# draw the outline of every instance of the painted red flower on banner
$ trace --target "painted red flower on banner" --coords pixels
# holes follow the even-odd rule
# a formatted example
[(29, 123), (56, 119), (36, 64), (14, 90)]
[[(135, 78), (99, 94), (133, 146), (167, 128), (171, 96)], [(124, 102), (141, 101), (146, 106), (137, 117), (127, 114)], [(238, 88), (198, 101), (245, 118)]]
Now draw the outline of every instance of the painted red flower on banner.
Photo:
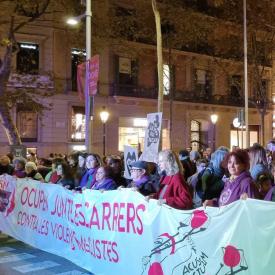
[(157, 262), (154, 262), (150, 267), (148, 271), (148, 275), (164, 275), (164, 272), (163, 272), (161, 264)]
[[(223, 263), (220, 263), (220, 267), (218, 271), (217, 271), (215, 275), (223, 274), (234, 275), (248, 269), (248, 266), (245, 257), (243, 249), (236, 248), (235, 246), (231, 245), (227, 245), (227, 246), (222, 248), (223, 250)], [(223, 273), (225, 268), (226, 267), (230, 269), (229, 272), (227, 269), (226, 273)]]
[(224, 264), (229, 267), (235, 267), (239, 265), (241, 258), (240, 253), (238, 249), (231, 245), (228, 245), (225, 249), (223, 260), (224, 260)]
[(204, 211), (202, 210), (195, 210), (194, 212), (193, 210), (193, 215), (191, 221), (191, 225), (192, 229), (196, 229), (201, 227), (207, 222), (208, 218), (208, 217)]

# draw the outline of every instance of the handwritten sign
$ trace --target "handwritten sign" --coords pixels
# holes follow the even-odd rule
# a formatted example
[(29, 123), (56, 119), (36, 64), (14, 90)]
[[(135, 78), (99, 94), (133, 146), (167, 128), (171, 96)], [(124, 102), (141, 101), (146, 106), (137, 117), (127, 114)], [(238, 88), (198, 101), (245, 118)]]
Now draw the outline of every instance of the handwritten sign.
[(272, 245), (275, 228), (275, 204), (251, 199), (239, 201), (224, 207), (200, 209), (185, 211), (176, 210), (165, 205), (159, 206), (155, 200), (146, 201), (140, 193), (128, 189), (104, 192), (87, 190), (81, 194), (72, 192), (58, 185), (41, 183), (26, 179), (15, 179), (9, 176), (0, 176), (0, 206), (5, 208), (0, 213), (0, 230), (7, 234), (33, 246), (51, 253), (64, 257), (95, 274), (120, 274), (142, 275), (176, 274), (192, 275), (207, 274), (223, 275), (227, 274), (252, 275), (267, 275), (274, 274), (275, 266), (275, 249)]
[(162, 117), (162, 113), (152, 113), (147, 115), (148, 126), (147, 126), (145, 134), (144, 147), (143, 152), (140, 158), (140, 160), (142, 160), (150, 162), (156, 162), (157, 160), (158, 153), (159, 149), (159, 144), (161, 136)]

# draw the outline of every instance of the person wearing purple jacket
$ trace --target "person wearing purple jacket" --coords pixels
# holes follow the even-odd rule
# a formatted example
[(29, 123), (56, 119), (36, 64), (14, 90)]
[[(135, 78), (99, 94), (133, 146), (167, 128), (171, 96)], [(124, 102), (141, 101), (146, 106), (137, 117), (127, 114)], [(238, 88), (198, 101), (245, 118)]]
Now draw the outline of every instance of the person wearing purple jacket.
[(113, 179), (111, 177), (112, 171), (110, 167), (106, 166), (100, 166), (97, 170), (95, 176), (95, 182), (93, 186), (90, 188), (93, 190), (113, 190), (117, 188), (117, 186)]
[(235, 151), (228, 154), (225, 160), (230, 176), (226, 181), (223, 189), (219, 198), (211, 200), (207, 200), (204, 202), (204, 206), (222, 206), (227, 205), (233, 202), (243, 198), (258, 198), (258, 193), (257, 189), (249, 172), (249, 157), (248, 153), (244, 150), (239, 149)]
[(88, 154), (87, 158), (86, 159), (86, 167), (87, 169), (85, 173), (81, 179), (80, 184), (80, 189), (85, 190), (85, 189), (89, 189), (93, 186), (95, 182), (95, 178), (96, 172), (98, 168), (101, 164), (101, 160), (99, 156), (96, 154)]

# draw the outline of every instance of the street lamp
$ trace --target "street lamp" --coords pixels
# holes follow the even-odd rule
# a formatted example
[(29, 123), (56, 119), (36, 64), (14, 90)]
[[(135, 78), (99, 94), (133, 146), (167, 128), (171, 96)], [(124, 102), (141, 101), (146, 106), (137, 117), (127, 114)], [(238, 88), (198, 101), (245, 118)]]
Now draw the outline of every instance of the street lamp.
[(91, 58), (91, 19), (92, 15), (91, 6), (91, 0), (86, 0), (86, 10), (85, 14), (72, 18), (68, 18), (66, 22), (70, 25), (77, 25), (80, 21), (81, 19), (85, 17), (86, 19), (86, 61), (85, 84), (85, 145), (87, 152), (91, 152), (92, 150), (92, 144), (91, 140), (92, 136), (92, 124), (94, 104), (94, 100), (93, 96), (90, 96), (89, 91), (89, 85), (88, 81), (89, 75), (89, 61)]
[[(239, 128), (241, 125), (241, 124), (238, 117), (237, 117), (233, 119), (233, 125), (237, 130), (237, 145), (239, 148)], [(243, 141), (242, 139), (242, 143), (243, 145)], [(244, 147), (242, 146), (241, 146), (242, 148)]]
[(213, 151), (215, 151), (216, 141), (216, 124), (218, 119), (218, 115), (216, 114), (212, 114), (210, 117), (211, 121), (213, 125)]
[(106, 123), (108, 120), (109, 116), (109, 112), (105, 110), (107, 109), (103, 105), (102, 110), (100, 113), (100, 117), (101, 121), (103, 124), (103, 156), (105, 156), (106, 150)]

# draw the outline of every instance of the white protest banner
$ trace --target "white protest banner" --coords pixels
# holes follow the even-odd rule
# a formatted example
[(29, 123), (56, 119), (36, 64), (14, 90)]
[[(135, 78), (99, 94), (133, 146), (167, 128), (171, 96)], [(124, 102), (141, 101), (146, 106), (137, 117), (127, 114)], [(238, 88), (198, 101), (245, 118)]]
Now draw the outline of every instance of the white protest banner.
[(140, 155), (140, 160), (142, 160), (150, 162), (156, 162), (157, 160), (158, 153), (159, 149), (159, 144), (161, 135), (162, 117), (162, 113), (152, 113), (147, 115), (148, 126), (147, 126), (145, 134), (144, 145), (143, 151), (141, 157)]
[(131, 179), (130, 166), (131, 162), (137, 161), (138, 159), (138, 153), (136, 148), (129, 146), (125, 145), (124, 148), (124, 168), (125, 166), (124, 177), (127, 179)]
[[(141, 194), (130, 189), (103, 192), (86, 190), (83, 194), (71, 192), (58, 185), (41, 183), (32, 180), (20, 179), (16, 181), (11, 177), (0, 177), (0, 203), (1, 207), (0, 216), (0, 230), (9, 235), (33, 246), (51, 253), (64, 257), (97, 275), (103, 274), (122, 275), (126, 274), (137, 275), (147, 274), (152, 275), (176, 274), (185, 275), (273, 275), (275, 268), (275, 248), (274, 243), (275, 221), (275, 203), (249, 199), (237, 201), (225, 207), (200, 209), (185, 211), (176, 210), (164, 205), (159, 206), (156, 200), (152, 200), (148, 203)], [(9, 191), (10, 195), (1, 195), (4, 193)]]

